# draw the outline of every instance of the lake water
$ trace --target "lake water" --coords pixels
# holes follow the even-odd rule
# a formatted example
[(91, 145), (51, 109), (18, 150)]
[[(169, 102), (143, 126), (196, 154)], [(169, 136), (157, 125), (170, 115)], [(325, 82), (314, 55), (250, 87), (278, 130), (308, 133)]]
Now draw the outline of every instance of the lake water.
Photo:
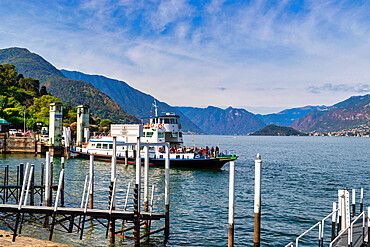
[[(195, 146), (219, 146), (221, 150), (233, 150), (240, 156), (236, 162), (235, 183), (235, 246), (253, 246), (254, 161), (257, 153), (262, 155), (262, 201), (261, 246), (284, 246), (332, 211), (332, 202), (337, 201), (337, 190), (346, 188), (359, 190), (364, 187), (364, 206), (370, 206), (370, 138), (322, 137), (269, 137), (247, 136), (243, 137), (223, 136), (194, 136)], [(170, 193), (171, 197), (170, 210), (170, 237), (167, 246), (227, 246), (229, 164), (220, 171), (205, 170), (171, 169), (170, 174)], [(89, 166), (88, 160), (71, 159), (66, 162), (66, 206), (76, 206), (80, 204), (84, 180)], [(105, 237), (105, 230), (100, 226), (89, 227), (81, 242), (77, 234), (69, 234), (56, 231), (53, 240), (74, 246), (107, 246), (109, 242)], [(108, 188), (110, 177), (110, 163), (95, 161), (95, 198), (94, 207), (107, 209)], [(154, 212), (164, 212), (164, 169), (150, 167), (150, 185), (155, 184)], [(117, 200), (118, 208), (122, 207), (128, 182), (135, 183), (135, 170), (133, 166), (124, 167), (121, 163), (117, 168), (119, 193)], [(13, 173), (19, 163), (27, 162), (40, 164), (45, 158), (31, 155), (1, 155), (0, 160), (0, 170), (2, 174), (4, 165), (9, 164)], [(45, 229), (32, 225), (26, 225), (22, 234), (34, 237), (48, 239), (48, 233)], [(302, 246), (312, 246), (317, 243), (317, 229), (312, 234), (302, 240)], [(148, 246), (163, 246), (163, 237), (159, 236), (149, 239)], [(325, 230), (326, 240), (330, 234), (330, 221), (328, 221)], [(185, 145), (192, 145), (192, 136), (185, 136)], [(117, 242), (118, 246), (133, 245), (132, 241)], [(55, 173), (59, 172), (59, 160), (55, 160)], [(153, 224), (153, 228), (163, 227), (163, 222)], [(7, 229), (4, 225), (0, 224), (1, 229)], [(129, 207), (133, 207), (131, 198)], [(56, 173), (54, 181), (58, 181)]]

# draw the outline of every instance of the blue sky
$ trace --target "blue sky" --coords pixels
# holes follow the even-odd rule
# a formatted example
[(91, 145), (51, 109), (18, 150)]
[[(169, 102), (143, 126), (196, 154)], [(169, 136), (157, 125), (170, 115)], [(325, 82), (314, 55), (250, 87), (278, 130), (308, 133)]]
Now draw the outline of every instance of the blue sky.
[(60, 69), (75, 70), (90, 74), (98, 74), (125, 81), (132, 86), (172, 105), (204, 107), (210, 105), (222, 107), (232, 106), (244, 108), (255, 113), (275, 112), (287, 108), (308, 105), (331, 105), (353, 95), (370, 93), (370, 1), (230, 1), (214, 0), (204, 1), (162, 0), (144, 1), (119, 0), (63, 1), (30, 1), (6, 0), (0, 2), (0, 48), (24, 47), (39, 54)]

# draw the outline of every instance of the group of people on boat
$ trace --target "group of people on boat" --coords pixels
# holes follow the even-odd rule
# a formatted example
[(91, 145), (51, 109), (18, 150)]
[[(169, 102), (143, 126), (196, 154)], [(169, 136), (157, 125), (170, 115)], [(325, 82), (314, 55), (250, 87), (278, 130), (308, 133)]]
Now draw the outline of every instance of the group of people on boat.
[[(170, 153), (180, 154), (183, 153), (193, 153), (196, 155), (198, 154), (205, 157), (217, 157), (219, 154), (219, 148), (217, 145), (214, 149), (213, 145), (210, 149), (207, 145), (204, 149), (203, 147), (198, 148), (194, 146), (192, 149), (190, 146), (188, 148), (184, 146), (179, 148), (175, 147), (171, 147), (170, 149)], [(165, 149), (161, 147), (157, 150), (161, 153), (165, 153)]]

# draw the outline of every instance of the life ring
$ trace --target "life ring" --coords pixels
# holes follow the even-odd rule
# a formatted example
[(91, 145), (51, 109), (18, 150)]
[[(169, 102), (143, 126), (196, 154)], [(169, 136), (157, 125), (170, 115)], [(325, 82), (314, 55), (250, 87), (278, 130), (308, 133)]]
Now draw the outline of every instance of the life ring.
[(179, 125), (179, 129), (182, 129), (182, 127), (180, 123)]
[(151, 123), (151, 124), (152, 129), (155, 125), (154, 123)]
[(146, 123), (145, 126), (147, 128), (149, 128), (149, 123)]
[(158, 124), (158, 128), (161, 129), (163, 128), (163, 125), (162, 124)]

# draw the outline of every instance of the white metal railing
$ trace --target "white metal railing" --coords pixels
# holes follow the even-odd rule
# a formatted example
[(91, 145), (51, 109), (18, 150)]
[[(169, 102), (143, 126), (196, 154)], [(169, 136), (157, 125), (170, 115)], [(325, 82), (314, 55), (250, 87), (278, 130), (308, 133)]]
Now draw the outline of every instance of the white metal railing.
[(366, 215), (364, 210), (363, 212), (354, 219), (349, 226), (342, 231), (341, 232), (330, 244), (329, 247), (333, 247), (336, 242), (346, 233), (348, 233), (348, 246), (352, 246), (353, 240), (353, 226), (356, 222), (356, 221), (362, 217), (363, 217), (363, 229), (365, 226), (365, 219)]
[[(304, 236), (310, 232), (317, 227), (319, 228), (318, 236), (319, 242), (321, 244), (324, 238), (324, 225), (325, 221), (336, 213), (336, 212), (340, 210), (337, 208), (334, 210), (320, 221), (318, 222), (310, 228), (303, 233), (297, 237), (295, 242), (297, 247), (299, 246), (299, 240)], [(292, 242), (287, 245), (284, 247), (294, 246), (294, 243)]]

